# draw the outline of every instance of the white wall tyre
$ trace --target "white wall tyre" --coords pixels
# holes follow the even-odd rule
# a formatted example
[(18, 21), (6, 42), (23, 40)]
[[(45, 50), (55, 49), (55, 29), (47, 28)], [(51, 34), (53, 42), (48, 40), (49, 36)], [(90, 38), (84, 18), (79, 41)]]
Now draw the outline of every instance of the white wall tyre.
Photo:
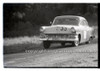
[(79, 46), (79, 41), (74, 41), (73, 40), (72, 45), (76, 47)]
[(72, 44), (72, 45), (76, 47), (79, 46), (81, 37), (82, 36), (78, 35), (78, 40), (77, 41), (73, 41)]

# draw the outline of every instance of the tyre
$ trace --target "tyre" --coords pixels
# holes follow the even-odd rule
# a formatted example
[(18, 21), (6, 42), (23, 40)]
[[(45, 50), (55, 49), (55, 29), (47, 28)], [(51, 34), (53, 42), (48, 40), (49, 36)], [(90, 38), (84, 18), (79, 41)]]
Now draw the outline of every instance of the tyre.
[(43, 45), (45, 49), (48, 49), (50, 46), (50, 42), (48, 41), (43, 41)]
[(88, 41), (87, 40), (86, 44), (90, 44), (93, 39), (92, 38), (91, 36)]
[(65, 43), (61, 43), (62, 46), (65, 46)]
[(74, 46), (79, 46), (79, 41), (73, 41), (72, 44)]
[(78, 36), (78, 40), (77, 41), (73, 41), (72, 44), (72, 46), (76, 46), (75, 47), (79, 46), (80, 42), (80, 36)]

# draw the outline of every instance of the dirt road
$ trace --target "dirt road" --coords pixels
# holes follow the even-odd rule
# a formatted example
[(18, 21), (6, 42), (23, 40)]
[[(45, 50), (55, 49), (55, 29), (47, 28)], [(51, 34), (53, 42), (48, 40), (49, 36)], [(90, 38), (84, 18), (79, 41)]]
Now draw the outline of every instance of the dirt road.
[[(98, 65), (98, 43), (93, 43), (89, 44), (83, 44), (77, 47), (71, 47), (66, 45), (65, 47), (61, 47), (59, 44), (55, 44), (50, 47), (50, 49), (44, 50), (42, 46), (37, 48), (33, 50), (26, 50), (26, 51), (22, 53), (6, 54), (4, 56), (4, 67), (97, 67)], [(39, 48), (41, 49), (38, 49)]]

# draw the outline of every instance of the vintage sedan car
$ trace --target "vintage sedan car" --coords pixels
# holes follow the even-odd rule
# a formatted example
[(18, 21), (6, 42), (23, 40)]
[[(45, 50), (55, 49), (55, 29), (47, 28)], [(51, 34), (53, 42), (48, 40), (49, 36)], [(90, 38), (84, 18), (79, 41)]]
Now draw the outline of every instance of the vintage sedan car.
[(55, 18), (51, 26), (42, 26), (40, 29), (40, 33), (41, 31), (40, 37), (43, 42), (44, 48), (49, 48), (51, 43), (58, 42), (60, 42), (62, 46), (65, 46), (65, 43), (72, 43), (73, 46), (77, 46), (81, 43), (90, 43), (90, 41), (94, 38), (93, 31), (94, 30), (91, 26), (90, 28), (87, 21), (84, 17), (78, 16), (64, 15), (66, 16), (59, 16), (55, 17)]

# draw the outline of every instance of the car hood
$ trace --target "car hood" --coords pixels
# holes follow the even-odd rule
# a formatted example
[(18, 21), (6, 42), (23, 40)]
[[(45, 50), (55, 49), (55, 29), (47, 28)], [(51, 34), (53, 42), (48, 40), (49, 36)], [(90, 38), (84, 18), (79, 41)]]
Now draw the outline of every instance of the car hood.
[(50, 26), (42, 26), (45, 30), (44, 29), (44, 33), (49, 34), (61, 34), (72, 33), (71, 28), (74, 27), (76, 31), (78, 30), (78, 26), (68, 25), (54, 25)]

